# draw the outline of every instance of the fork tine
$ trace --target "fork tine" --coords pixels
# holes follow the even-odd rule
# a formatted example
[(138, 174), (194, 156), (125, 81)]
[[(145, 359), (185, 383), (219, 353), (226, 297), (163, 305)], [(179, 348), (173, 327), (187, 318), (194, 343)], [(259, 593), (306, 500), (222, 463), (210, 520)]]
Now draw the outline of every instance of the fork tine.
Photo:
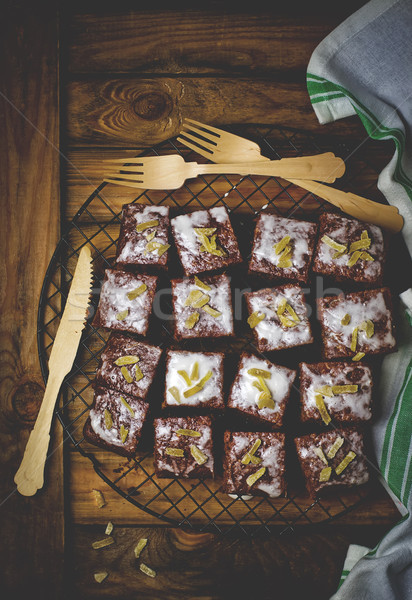
[(118, 185), (122, 185), (135, 188), (144, 189), (145, 189), (145, 187), (142, 182), (139, 183), (122, 179), (122, 180), (117, 179), (113, 179), (109, 177), (103, 179), (103, 182), (110, 183)]
[(185, 118), (183, 124), (183, 126), (187, 126), (186, 122), (193, 124), (195, 128), (203, 130), (205, 130), (205, 132), (212, 132), (213, 136), (221, 137), (222, 131), (209, 125), (206, 125), (200, 122), (191, 119)]
[(216, 143), (213, 143), (202, 139), (192, 135), (186, 131), (182, 131), (180, 135), (186, 137), (200, 146), (212, 151), (216, 149)]
[(185, 139), (179, 137), (178, 136), (177, 141), (181, 143), (195, 152), (206, 157), (206, 158), (210, 158), (212, 154), (210, 151), (196, 145), (192, 144)]
[(139, 173), (143, 174), (143, 165), (139, 166), (140, 165), (132, 166), (125, 166), (121, 165), (117, 164), (108, 165), (108, 169), (109, 167), (113, 172), (123, 176), (124, 175), (128, 173)]

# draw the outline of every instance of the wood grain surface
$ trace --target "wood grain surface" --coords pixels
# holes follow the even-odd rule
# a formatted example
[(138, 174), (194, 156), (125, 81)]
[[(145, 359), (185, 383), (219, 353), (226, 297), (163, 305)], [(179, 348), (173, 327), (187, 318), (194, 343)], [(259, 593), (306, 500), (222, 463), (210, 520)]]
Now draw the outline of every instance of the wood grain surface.
[(62, 432), (60, 427), (53, 427), (51, 454), (45, 471), (46, 488), (33, 497), (25, 498), (16, 493), (13, 478), (21, 460), (29, 432), (34, 423), (44, 390), (37, 353), (37, 304), (46, 268), (59, 236), (59, 166), (57, 30), (56, 13), (52, 2), (40, 2), (32, 6), (25, 2), (5, 2), (2, 11), (0, 40), (2, 60), (0, 68), (1, 94), (0, 98), (2, 141), (0, 145), (0, 179), (2, 210), (0, 243), (1, 317), (0, 343), (1, 359), (0, 388), (0, 451), (2, 459), (0, 469), (1, 534), (0, 557), (2, 576), (1, 588), (5, 598), (29, 598), (35, 588), (41, 598), (56, 598), (60, 596), (63, 573), (63, 505)]

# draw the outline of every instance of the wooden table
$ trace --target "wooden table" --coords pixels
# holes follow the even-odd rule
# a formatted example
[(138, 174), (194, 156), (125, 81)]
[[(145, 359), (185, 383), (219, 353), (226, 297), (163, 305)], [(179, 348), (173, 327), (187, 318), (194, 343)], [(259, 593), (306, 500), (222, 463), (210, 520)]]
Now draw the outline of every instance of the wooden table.
[[(309, 102), (305, 84), (305, 69), (314, 47), (344, 18), (365, 3), (353, 0), (336, 10), (332, 3), (313, 2), (305, 15), (290, 1), (282, 8), (262, 8), (260, 1), (244, 12), (236, 3), (152, 2), (143, 11), (137, 3), (117, 1), (109, 11), (96, 2), (71, 2), (70, 8), (45, 0), (33, 2), (7, 2), (2, 11), (0, 95), (2, 132), (0, 147), (2, 224), (1, 301), (0, 449), (1, 453), (1, 563), (3, 597), (19, 599), (37, 595), (44, 598), (199, 598), (328, 598), (336, 588), (348, 543), (375, 544), (399, 517), (387, 494), (380, 488), (375, 497), (336, 522), (309, 531), (303, 527), (292, 535), (256, 540), (220, 538), (210, 534), (190, 534), (163, 524), (125, 502), (99, 479), (88, 462), (63, 441), (61, 427), (55, 422), (44, 489), (31, 499), (15, 493), (13, 479), (41, 401), (44, 384), (40, 375), (36, 342), (36, 312), (44, 273), (62, 230), (101, 180), (99, 161), (115, 153), (147, 147), (178, 134), (183, 116), (213, 124), (274, 123), (363, 141), (365, 133), (357, 118), (320, 128)], [(159, 573), (154, 580), (137, 571), (132, 548), (141, 536), (150, 539), (147, 561)], [(105, 550), (104, 558), (91, 548), (91, 542), (100, 537), (108, 520), (114, 521), (116, 544)], [(393, 147), (380, 142), (372, 158), (376, 167), (385, 164)], [(98, 510), (89, 491), (94, 487), (103, 490), (108, 504)], [(101, 586), (93, 580), (93, 573), (103, 567), (111, 573)]]

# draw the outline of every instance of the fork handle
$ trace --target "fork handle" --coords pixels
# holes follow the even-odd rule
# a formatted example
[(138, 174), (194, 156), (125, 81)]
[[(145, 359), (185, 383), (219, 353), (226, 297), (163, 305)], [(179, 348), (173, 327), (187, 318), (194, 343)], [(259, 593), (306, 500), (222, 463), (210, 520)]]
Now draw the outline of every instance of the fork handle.
[(195, 165), (196, 175), (205, 174), (226, 174), (253, 175), (276, 176), (286, 178), (318, 179), (329, 183), (333, 183), (337, 177), (342, 176), (345, 170), (345, 163), (340, 157), (336, 157), (332, 152), (325, 153), (312, 156), (285, 158), (271, 161), (264, 161), (245, 163), (213, 164), (203, 164), (191, 163)]
[(395, 206), (378, 203), (352, 193), (333, 188), (314, 181), (287, 178), (290, 182), (307, 190), (313, 193), (317, 196), (327, 201), (353, 217), (359, 220), (377, 225), (393, 233), (399, 232), (403, 228), (404, 221), (398, 210)]
[(20, 466), (15, 476), (14, 480), (17, 485), (17, 489), (23, 496), (31, 496), (43, 487), (44, 479), (44, 469), (50, 438), (50, 428), (56, 400), (62, 383), (62, 377), (56, 377), (50, 372), (42, 402), (33, 430), (30, 434)]

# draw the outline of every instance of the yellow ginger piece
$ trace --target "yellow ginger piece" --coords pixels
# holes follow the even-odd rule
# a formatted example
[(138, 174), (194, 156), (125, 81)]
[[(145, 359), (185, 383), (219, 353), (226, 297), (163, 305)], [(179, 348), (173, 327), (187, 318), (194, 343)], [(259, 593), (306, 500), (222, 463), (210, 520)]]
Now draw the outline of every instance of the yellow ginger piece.
[(360, 251), (356, 251), (354, 252), (353, 252), (348, 260), (347, 265), (348, 266), (350, 267), (356, 264), (357, 261), (361, 258), (362, 252)]
[(210, 300), (210, 297), (207, 295), (202, 293), (202, 296), (197, 300), (192, 303), (192, 307), (195, 308), (204, 308), (206, 304), (207, 305)]
[(184, 305), (187, 306), (192, 306), (192, 303), (198, 300), (204, 295), (202, 291), (201, 290), (193, 289), (195, 290), (191, 290), (188, 296), (185, 301)]
[(193, 437), (201, 437), (201, 433), (195, 430), (189, 429), (178, 429), (176, 432), (177, 435)]
[(333, 469), (329, 466), (322, 469), (319, 476), (319, 481), (321, 482), (325, 482), (329, 480), (331, 475), (332, 470)]
[(146, 222), (136, 225), (136, 231), (140, 233), (141, 232), (145, 231), (145, 230), (153, 227), (157, 227), (159, 225), (159, 221), (156, 219), (154, 220), (150, 220)]
[(328, 412), (323, 398), (321, 394), (315, 394), (315, 399), (316, 405), (323, 421), (327, 426), (331, 421), (331, 418)]
[(364, 251), (360, 253), (362, 254), (361, 255), (360, 258), (361, 260), (370, 261), (374, 262), (374, 259), (368, 252)]
[(146, 575), (150, 577), (155, 578), (156, 576), (156, 571), (147, 566), (146, 564), (142, 563), (139, 566), (140, 570)]
[(358, 385), (356, 384), (348, 384), (346, 385), (340, 385), (332, 386), (332, 391), (334, 395), (345, 394), (343, 393), (349, 394), (358, 392)]
[(335, 469), (335, 473), (339, 476), (356, 457), (356, 453), (352, 451), (349, 451), (348, 453)]
[(155, 239), (153, 239), (153, 240), (147, 243), (144, 251), (144, 255), (146, 255), (150, 252), (158, 251), (163, 245), (162, 243)]
[(101, 540), (96, 541), (92, 543), (92, 548), (95, 549), (99, 549), (110, 545), (114, 543), (116, 541), (110, 536), (107, 537)]
[(144, 376), (138, 364), (136, 364), (135, 367), (135, 381), (137, 382), (141, 380)]
[(322, 395), (323, 396), (332, 397), (334, 394), (333, 390), (333, 386), (329, 385), (325, 385), (320, 387), (315, 390), (315, 393), (318, 393)]
[(262, 467), (257, 471), (249, 476), (246, 480), (247, 486), (251, 487), (263, 476), (266, 471), (266, 467)]
[(108, 574), (109, 573), (105, 571), (103, 572), (98, 572), (94, 573), (94, 578), (96, 582), (100, 584), (101, 583), (107, 578)]
[[(242, 458), (241, 461), (242, 464), (246, 465), (252, 462), (252, 464), (258, 464), (262, 461), (261, 460), (260, 458), (254, 456), (261, 444), (261, 439), (257, 438), (250, 449), (248, 450)], [(252, 460), (253, 458), (257, 460), (259, 462), (253, 462)]]
[(110, 520), (107, 524), (105, 531), (106, 536), (107, 535), (110, 535), (112, 532), (114, 528), (114, 526), (112, 522)]
[(181, 402), (179, 390), (176, 386), (173, 386), (169, 388), (168, 389), (169, 392), (178, 404), (181, 404)]
[(190, 386), (192, 382), (190, 377), (186, 371), (184, 370), (177, 370), (178, 374), (182, 377), (187, 385)]
[(361, 360), (365, 355), (365, 353), (363, 352), (359, 352), (354, 356), (352, 357), (352, 361), (357, 362)]
[(226, 256), (226, 254), (221, 247), (217, 246), (216, 241), (216, 235), (212, 235), (216, 233), (216, 228), (194, 228), (195, 233), (199, 237), (201, 242), (200, 251), (205, 251), (211, 254), (218, 256)]
[(138, 356), (130, 355), (127, 355), (120, 357), (113, 363), (117, 366), (132, 365), (138, 362), (139, 362), (140, 358)]
[(271, 375), (270, 371), (264, 369), (256, 368), (252, 368), (247, 370), (247, 373), (252, 376), (257, 377), (261, 377), (265, 379), (270, 379)]
[[(278, 306), (276, 311), (280, 321), (281, 321), (281, 324), (287, 327), (294, 327), (301, 321), (294, 310), (283, 296)], [(286, 311), (290, 316), (284, 315)]]
[(168, 447), (165, 449), (165, 453), (170, 456), (177, 457), (184, 457), (184, 450), (179, 448), (176, 448)]
[(273, 398), (271, 394), (266, 392), (262, 392), (259, 396), (257, 403), (258, 409), (268, 408), (270, 409), (274, 409), (275, 405)]
[(135, 417), (135, 415), (134, 411), (127, 401), (125, 399), (123, 396), (120, 396), (120, 399), (122, 403), (127, 409), (130, 413), (133, 418)]
[(213, 308), (207, 304), (201, 307), (207, 313), (213, 317), (216, 318), (218, 318), (222, 313)]
[(195, 283), (198, 287), (207, 291), (210, 291), (212, 288), (208, 285), (200, 280), (196, 275), (194, 278)]
[(289, 235), (285, 235), (280, 242), (276, 243), (273, 247), (275, 250), (275, 254), (278, 255), (289, 245), (291, 239)]
[(259, 315), (259, 312), (255, 311), (248, 317), (247, 322), (249, 324), (250, 328), (254, 328), (264, 319), (266, 315), (265, 313), (260, 313)]
[(206, 463), (208, 460), (208, 456), (201, 451), (196, 445), (192, 444), (190, 447), (191, 454), (198, 465), (202, 465)]
[(314, 450), (316, 454), (325, 465), (328, 465), (328, 462), (321, 447), (316, 447), (315, 450)]
[(149, 242), (153, 240), (156, 234), (156, 232), (154, 231), (151, 232), (146, 234), (145, 236), (147, 241)]
[(341, 324), (345, 326), (350, 324), (351, 320), (351, 316), (348, 313), (344, 315), (344, 316), (341, 320)]
[(133, 379), (125, 365), (121, 367), (121, 372), (124, 378), (128, 383), (132, 383), (133, 381)]
[(195, 326), (198, 321), (200, 316), (198, 312), (194, 312), (189, 315), (185, 322), (185, 328), (190, 329), (191, 329)]
[(120, 434), (121, 440), (123, 444), (126, 442), (128, 436), (129, 430), (124, 427), (123, 424), (120, 427)]
[(122, 321), (126, 319), (129, 313), (129, 308), (126, 308), (126, 309), (116, 314), (116, 318), (118, 321)]
[(190, 380), (193, 381), (197, 381), (199, 378), (199, 365), (198, 361), (195, 361), (190, 374)]
[(356, 251), (360, 250), (364, 250), (369, 248), (371, 244), (371, 242), (370, 238), (361, 238), (361, 239), (351, 243), (350, 245), (349, 252), (350, 254)]
[(344, 443), (344, 439), (342, 437), (338, 437), (327, 452), (327, 457), (330, 459), (334, 458), (336, 454), (343, 444)]
[(374, 322), (368, 319), (360, 324), (359, 326), (359, 330), (364, 331), (367, 337), (367, 338), (371, 338), (374, 334)]
[(367, 230), (363, 230), (361, 234), (361, 239), (368, 239), (369, 237), (368, 231)]
[(108, 430), (110, 430), (111, 429), (113, 425), (113, 421), (112, 416), (109, 410), (107, 409), (105, 409), (104, 416), (105, 425)]
[(106, 503), (102, 492), (100, 490), (94, 489), (92, 491), (94, 498), (96, 504), (98, 508), (100, 508), (104, 507)]
[(143, 283), (142, 284), (133, 290), (127, 293), (127, 298), (131, 301), (135, 299), (139, 296), (143, 294), (147, 289), (147, 285)]
[(146, 538), (140, 538), (137, 544), (134, 549), (134, 554), (135, 558), (139, 558), (142, 552), (146, 546), (148, 542), (148, 539)]
[(157, 254), (159, 257), (163, 256), (164, 253), (170, 248), (170, 244), (165, 243), (167, 244), (163, 244), (158, 248), (157, 249)]
[(352, 333), (352, 335), (350, 348), (354, 353), (356, 350), (358, 334), (358, 327), (355, 327)]
[(215, 233), (217, 228), (209, 227), (211, 228), (194, 228), (196, 235), (201, 236), (199, 237), (204, 236), (209, 237)]
[(333, 240), (333, 239), (326, 235), (324, 235), (321, 239), (321, 241), (330, 247), (335, 250), (340, 254), (342, 254), (346, 253), (347, 249), (346, 245), (341, 244)]
[(203, 389), (206, 382), (210, 379), (212, 375), (212, 371), (210, 370), (209, 370), (204, 377), (197, 382), (196, 385), (184, 391), (183, 396), (184, 394), (185, 398), (189, 397), (197, 393)]

